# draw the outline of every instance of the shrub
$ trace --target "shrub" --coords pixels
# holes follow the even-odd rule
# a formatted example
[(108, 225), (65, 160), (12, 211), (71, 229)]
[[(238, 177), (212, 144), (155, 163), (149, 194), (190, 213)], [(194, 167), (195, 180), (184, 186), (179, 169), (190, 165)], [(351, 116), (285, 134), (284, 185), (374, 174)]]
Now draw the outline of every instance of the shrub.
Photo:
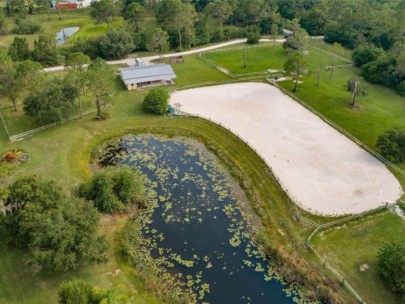
[(355, 64), (355, 65), (360, 67), (363, 65), (376, 60), (379, 58), (383, 58), (385, 54), (384, 50), (380, 48), (378, 48), (372, 45), (362, 45), (354, 50), (352, 54), (352, 58)]
[(142, 104), (142, 106), (145, 112), (158, 115), (163, 115), (167, 113), (168, 105), (169, 94), (164, 89), (160, 88), (155, 88), (151, 90), (150, 90), (148, 94), (146, 95)]
[(398, 294), (402, 297), (402, 303), (405, 303), (405, 239), (401, 241), (396, 243), (393, 242), (386, 244), (380, 249), (377, 257), (378, 259), (378, 270), (379, 274), (383, 280), (390, 288), (394, 292)]
[(405, 80), (401, 82), (397, 87), (397, 89), (399, 93), (401, 96), (405, 96)]
[(257, 44), (260, 40), (261, 37), (259, 32), (255, 32), (255, 31), (253, 32), (249, 32), (247, 35), (247, 44)]
[(110, 168), (102, 170), (96, 173), (89, 182), (82, 184), (79, 188), (79, 196), (84, 197), (85, 199), (93, 201), (96, 208), (101, 211), (108, 212), (120, 211), (131, 208), (134, 205), (143, 203), (144, 197), (143, 195), (144, 191), (143, 184), (140, 176), (130, 169), (126, 167), (122, 167), (120, 168)]
[(31, 21), (27, 19), (17, 19), (16, 22), (16, 27), (13, 29), (13, 33), (18, 34), (24, 34), (26, 35), (38, 33), (41, 28), (42, 27), (38, 24), (34, 23)]
[(378, 137), (376, 145), (379, 149), (382, 155), (390, 161), (393, 162), (400, 163), (405, 161), (405, 133), (402, 129), (396, 128), (391, 128), (383, 134)]
[(84, 304), (97, 304), (102, 303), (103, 300), (108, 298), (108, 294), (100, 290), (94, 289), (91, 285), (80, 279), (74, 278), (71, 281), (64, 282), (60, 285), (60, 289), (58, 293), (58, 297), (59, 299), (58, 303), (63, 304), (73, 304), (77, 303)]

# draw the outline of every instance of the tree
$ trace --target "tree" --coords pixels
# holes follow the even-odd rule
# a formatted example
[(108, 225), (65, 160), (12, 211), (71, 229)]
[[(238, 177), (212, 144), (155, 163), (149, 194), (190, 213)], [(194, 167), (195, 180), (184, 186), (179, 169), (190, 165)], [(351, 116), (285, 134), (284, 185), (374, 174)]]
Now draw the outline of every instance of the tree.
[(100, 304), (105, 302), (103, 301), (109, 298), (108, 293), (102, 290), (98, 290), (94, 288), (89, 284), (80, 279), (74, 278), (69, 281), (64, 282), (60, 285), (60, 289), (58, 293), (59, 304)]
[(124, 15), (124, 19), (128, 20), (130, 23), (134, 25), (136, 31), (140, 30), (139, 29), (139, 24), (146, 16), (145, 8), (141, 5), (139, 3), (133, 2), (128, 5), (125, 10)]
[(44, 66), (55, 66), (59, 64), (61, 59), (57, 46), (56, 38), (52, 35), (47, 35), (41, 34), (38, 39), (34, 41), (34, 49), (32, 53), (33, 60), (40, 62)]
[(61, 187), (52, 181), (47, 181), (35, 176), (17, 178), (9, 188), (10, 192), (5, 204), (6, 208), (6, 220), (2, 222), (10, 238), (10, 245), (26, 250), (25, 264), (36, 266), (56, 272), (66, 271), (77, 268), (84, 263), (100, 263), (105, 261), (107, 244), (105, 238), (97, 235), (99, 216), (96, 209), (87, 202), (76, 198), (69, 197), (63, 192)]
[(233, 12), (231, 5), (225, 0), (218, 0), (211, 2), (205, 7), (204, 12), (219, 22), (220, 32), (221, 37), (223, 34), (223, 23), (226, 22)]
[(100, 55), (105, 59), (110, 59), (114, 60), (122, 58), (127, 55), (133, 50), (135, 49), (134, 41), (129, 33), (123, 30), (114, 31), (112, 30), (108, 30), (105, 36), (100, 37), (97, 43), (97, 47)]
[(159, 25), (161, 25), (163, 29), (167, 30), (169, 32), (174, 32), (177, 36), (177, 44), (180, 49), (182, 48), (184, 43), (183, 38), (185, 40), (189, 39), (192, 32), (194, 28), (194, 22), (196, 17), (196, 13), (194, 8), (191, 4), (187, 3), (182, 3), (181, 0), (165, 0), (160, 2), (157, 10), (156, 17)]
[(116, 8), (114, 2), (111, 0), (101, 0), (93, 3), (93, 9), (90, 15), (95, 20), (97, 24), (102, 23), (106, 23), (108, 28), (113, 18), (116, 14)]
[(120, 168), (113, 168), (105, 169), (94, 174), (94, 176), (87, 182), (81, 185), (79, 189), (79, 195), (85, 199), (93, 201), (96, 208), (101, 211), (106, 212), (122, 211), (123, 210), (132, 208), (136, 203), (143, 203), (144, 199), (143, 194), (143, 183), (140, 177), (130, 169), (126, 167), (122, 167)]
[(28, 115), (44, 123), (58, 122), (68, 118), (72, 112), (74, 106), (74, 102), (79, 93), (77, 87), (65, 80), (51, 79), (46, 80), (39, 86), (28, 94), (24, 100), (24, 112)]
[(405, 132), (399, 128), (391, 128), (378, 137), (376, 144), (380, 151), (382, 155), (390, 161), (396, 163), (400, 163), (405, 162)]
[(351, 106), (354, 106), (356, 101), (356, 98), (359, 96), (364, 96), (367, 94), (366, 90), (362, 87), (360, 83), (356, 78), (353, 78), (348, 80), (346, 86), (346, 90), (352, 94), (352, 97)]
[(38, 5), (47, 11), (48, 17), (48, 21), (52, 20), (51, 19), (51, 10), (52, 0), (36, 0), (37, 4)]
[(79, 106), (81, 117), (83, 117), (81, 95), (85, 94), (88, 83), (87, 75), (86, 71), (86, 67), (90, 64), (91, 60), (88, 56), (80, 52), (75, 53), (70, 53), (67, 57), (65, 63), (65, 67), (69, 72), (67, 76), (66, 80), (77, 89), (77, 97), (79, 102)]
[(405, 303), (405, 240), (401, 240), (403, 241), (388, 243), (386, 244), (379, 250), (377, 258), (378, 258), (378, 270), (379, 274), (383, 280), (389, 287), (392, 291), (398, 294), (401, 298), (403, 303)]
[(22, 61), (27, 60), (31, 58), (31, 53), (29, 48), (29, 44), (26, 38), (16, 37), (15, 36), (13, 43), (9, 46), (8, 50), (8, 54), (12, 59), (14, 61)]
[(270, 29), (270, 34), (273, 39), (273, 46), (276, 41), (276, 40), (278, 33), (278, 26), (277, 24), (273, 22)]
[(156, 27), (151, 30), (146, 32), (146, 40), (145, 45), (148, 51), (150, 52), (154, 52), (163, 53), (167, 51), (169, 47), (168, 39), (169, 39), (167, 32), (159, 28)]
[(4, 10), (2, 10), (4, 9), (0, 10), (0, 35), (2, 35), (6, 34), (6, 15)]
[(25, 87), (30, 86), (41, 78), (41, 66), (37, 63), (28, 60), (28, 61), (19, 62), (15, 63), (8, 57), (0, 62), (0, 92), (6, 97), (10, 100), (13, 105), (15, 111), (18, 111), (17, 104), (17, 100), (21, 93)]
[(304, 73), (304, 70), (308, 63), (306, 56), (302, 53), (297, 51), (290, 51), (288, 55), (288, 57), (289, 57), (287, 61), (284, 65), (284, 70), (285, 70), (287, 74), (293, 75), (295, 82), (293, 92), (297, 92), (298, 90), (298, 84), (299, 78), (302, 73)]
[(167, 113), (168, 105), (169, 93), (168, 95), (167, 91), (161, 88), (154, 88), (149, 91), (149, 92), (145, 97), (142, 106), (145, 112), (153, 114), (162, 115), (166, 114)]
[(88, 86), (89, 90), (93, 93), (96, 99), (97, 114), (96, 119), (104, 119), (101, 109), (102, 104), (106, 105), (111, 98), (114, 92), (113, 85), (113, 81), (115, 77), (113, 71), (109, 65), (103, 60), (98, 58), (91, 63), (88, 68), (87, 72)]

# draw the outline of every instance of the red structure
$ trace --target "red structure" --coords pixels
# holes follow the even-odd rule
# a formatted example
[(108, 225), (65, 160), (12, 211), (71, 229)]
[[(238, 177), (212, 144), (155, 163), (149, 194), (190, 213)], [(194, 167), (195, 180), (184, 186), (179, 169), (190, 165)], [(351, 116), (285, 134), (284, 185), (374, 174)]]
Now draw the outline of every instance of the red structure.
[(61, 2), (56, 4), (56, 8), (57, 10), (62, 9), (76, 9), (77, 7), (77, 3), (63, 2)]

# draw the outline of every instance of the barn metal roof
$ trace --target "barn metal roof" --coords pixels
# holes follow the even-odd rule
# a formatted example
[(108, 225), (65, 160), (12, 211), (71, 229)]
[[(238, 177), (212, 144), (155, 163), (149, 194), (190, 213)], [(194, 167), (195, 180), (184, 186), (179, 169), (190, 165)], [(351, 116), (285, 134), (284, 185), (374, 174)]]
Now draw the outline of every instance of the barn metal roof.
[(126, 85), (130, 84), (141, 83), (150, 81), (165, 80), (169, 80), (177, 77), (176, 76), (171, 66), (167, 64), (150, 64), (152, 65), (136, 66), (119, 69), (122, 79)]

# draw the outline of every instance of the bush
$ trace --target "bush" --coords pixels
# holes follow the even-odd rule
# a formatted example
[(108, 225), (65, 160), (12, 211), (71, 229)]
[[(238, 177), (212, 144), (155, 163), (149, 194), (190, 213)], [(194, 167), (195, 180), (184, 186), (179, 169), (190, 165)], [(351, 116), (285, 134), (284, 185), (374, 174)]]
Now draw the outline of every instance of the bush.
[(58, 297), (59, 299), (58, 303), (63, 304), (73, 304), (77, 303), (84, 304), (97, 304), (102, 303), (103, 300), (108, 298), (108, 294), (100, 290), (96, 290), (89, 284), (77, 278), (73, 278), (71, 281), (64, 282), (60, 285), (60, 289), (58, 293)]
[(260, 40), (261, 37), (259, 32), (249, 32), (247, 35), (247, 44), (257, 44)]
[(380, 249), (377, 257), (378, 259), (378, 270), (379, 274), (383, 280), (389, 287), (392, 291), (398, 294), (401, 298), (403, 303), (405, 303), (405, 239), (401, 241), (396, 243), (393, 242), (386, 244)]
[(396, 128), (391, 128), (383, 134), (378, 137), (376, 145), (379, 149), (382, 155), (390, 161), (396, 163), (400, 163), (405, 161), (405, 133), (402, 129)]
[(368, 63), (376, 60), (379, 58), (383, 58), (385, 54), (385, 51), (372, 45), (362, 45), (354, 50), (352, 54), (352, 58), (355, 64), (355, 65), (360, 67)]
[(161, 88), (153, 88), (145, 97), (142, 106), (145, 112), (148, 113), (159, 115), (163, 115), (167, 113), (168, 107), (168, 103), (169, 95), (167, 91)]
[(27, 19), (17, 19), (16, 22), (16, 26), (13, 30), (13, 33), (17, 34), (21, 34), (28, 35), (38, 33), (41, 28), (42, 27), (38, 24), (34, 23), (31, 21)]
[(397, 89), (399, 93), (401, 96), (405, 96), (405, 80), (401, 82), (397, 87)]
[(126, 167), (122, 167), (120, 168), (108, 168), (96, 173), (89, 182), (82, 184), (79, 188), (79, 196), (94, 202), (95, 207), (99, 210), (105, 212), (121, 211), (130, 208), (136, 204), (143, 204), (144, 196), (143, 197), (144, 190), (141, 178), (132, 170)]

